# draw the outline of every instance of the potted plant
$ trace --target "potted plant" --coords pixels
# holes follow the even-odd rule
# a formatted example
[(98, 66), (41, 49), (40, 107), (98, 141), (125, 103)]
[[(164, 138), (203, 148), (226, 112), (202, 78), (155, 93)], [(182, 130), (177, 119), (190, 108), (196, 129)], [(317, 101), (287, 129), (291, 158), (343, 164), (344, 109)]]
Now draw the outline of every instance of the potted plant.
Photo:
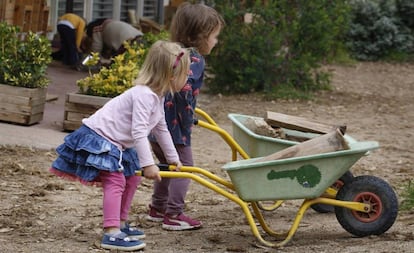
[[(76, 82), (80, 90), (76, 93), (69, 93), (66, 95), (63, 128), (66, 131), (73, 131), (80, 127), (82, 119), (88, 117), (101, 107), (108, 101), (133, 86), (133, 80), (137, 77), (139, 70), (152, 43), (159, 39), (164, 39), (168, 38), (168, 34), (165, 30), (158, 34), (148, 33), (144, 34), (141, 43), (135, 43), (131, 44), (125, 43), (124, 46), (126, 49), (125, 53), (116, 56), (112, 58), (112, 64), (108, 67), (102, 67), (98, 72), (93, 74), (90, 70), (88, 76)], [(99, 63), (99, 53), (91, 53), (92, 58), (86, 61), (85, 65), (91, 67)]]
[(32, 32), (28, 32), (24, 39), (19, 39), (19, 28), (8, 24), (4, 22), (0, 22), (0, 116), (0, 120), (3, 121), (27, 125), (31, 125), (40, 121), (43, 119), (43, 114), (46, 97), (47, 88), (49, 81), (46, 77), (47, 66), (51, 61), (51, 52), (50, 43), (46, 37), (38, 35)]

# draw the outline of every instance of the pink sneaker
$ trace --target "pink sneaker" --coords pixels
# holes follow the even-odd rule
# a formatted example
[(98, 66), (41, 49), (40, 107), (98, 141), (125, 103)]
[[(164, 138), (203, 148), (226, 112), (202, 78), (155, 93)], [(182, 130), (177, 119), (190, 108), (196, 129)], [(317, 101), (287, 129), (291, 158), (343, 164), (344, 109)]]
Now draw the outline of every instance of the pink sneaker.
[(186, 230), (197, 229), (201, 227), (202, 223), (199, 221), (190, 218), (190, 217), (186, 216), (182, 213), (178, 215), (174, 217), (173, 217), (166, 215), (164, 217), (162, 228), (166, 230), (170, 230), (177, 231)]
[(154, 222), (162, 222), (164, 219), (164, 215), (163, 213), (158, 211), (150, 205), (149, 206), (149, 212), (147, 216), (146, 215), (146, 220)]

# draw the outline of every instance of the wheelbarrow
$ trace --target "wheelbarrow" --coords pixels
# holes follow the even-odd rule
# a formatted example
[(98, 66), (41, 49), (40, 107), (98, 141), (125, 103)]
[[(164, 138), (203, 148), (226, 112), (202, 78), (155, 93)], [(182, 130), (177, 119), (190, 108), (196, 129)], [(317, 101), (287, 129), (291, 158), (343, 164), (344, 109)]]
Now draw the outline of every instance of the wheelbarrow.
[[(189, 178), (238, 204), (241, 208), (246, 218), (252, 232), (259, 242), (268, 247), (280, 247), (286, 245), (294, 236), (307, 209), (316, 204), (321, 204), (334, 206), (337, 220), (344, 229), (355, 236), (361, 237), (385, 233), (394, 223), (398, 212), (398, 203), (397, 198), (391, 186), (383, 180), (374, 176), (356, 176), (351, 182), (346, 184), (335, 194), (326, 194), (328, 188), (362, 157), (370, 151), (379, 148), (378, 143), (373, 141), (349, 141), (349, 149), (319, 154), (261, 162), (260, 157), (251, 159), (243, 149), (226, 131), (222, 129), (206, 114), (198, 108), (197, 113), (204, 117), (206, 121), (198, 120), (198, 125), (217, 132), (231, 147), (233, 155), (233, 160), (222, 167), (227, 173), (231, 180), (229, 181), (199, 167), (183, 166), (180, 171), (174, 171), (175, 167), (166, 165), (160, 166), (162, 177), (177, 178)], [(272, 229), (265, 220), (258, 203), (262, 201), (286, 201), (299, 199), (303, 200), (290, 227), (287, 231), (277, 231)], [(269, 235), (274, 237), (276, 241), (265, 240), (259, 231), (258, 225)], [(237, 160), (238, 154), (245, 159)], [(141, 175), (140, 170), (136, 175)]]
[[(261, 118), (252, 116), (237, 114), (229, 114), (228, 116), (232, 123), (233, 136), (218, 126), (218, 125), (207, 113), (197, 107), (195, 112), (206, 121), (198, 120), (196, 124), (219, 134), (226, 142), (232, 150), (232, 159), (234, 162), (239, 154), (244, 159), (265, 156), (288, 147), (298, 144), (298, 142), (285, 139), (275, 138), (259, 135), (255, 133), (245, 126), (248, 120), (264, 120)], [(353, 180), (353, 175), (350, 171), (346, 171), (339, 179), (335, 181), (331, 187), (326, 190), (325, 195), (334, 199), (338, 189), (342, 187), (344, 184)], [(311, 139), (320, 136), (320, 134), (299, 131), (283, 128), (283, 132), (292, 137), (298, 139)], [(278, 208), (284, 201), (274, 201), (273, 203), (264, 205), (264, 202), (257, 202), (259, 208), (266, 211), (272, 211)], [(330, 205), (319, 204), (315, 204), (310, 207), (316, 211), (321, 213), (334, 212), (334, 207)], [(357, 141), (345, 133), (344, 138), (348, 143), (353, 143)]]
[[(236, 114), (233, 113), (228, 115), (228, 116), (232, 123), (233, 138), (248, 155), (253, 158), (265, 156), (275, 152), (289, 147), (298, 144), (298, 142), (287, 139), (275, 138), (257, 134), (247, 127), (247, 121), (264, 121), (263, 118), (248, 115)], [(346, 171), (339, 179), (335, 181), (325, 194), (331, 195), (331, 197), (335, 197), (336, 193), (344, 184), (352, 181), (354, 176), (351, 171)], [(288, 136), (292, 137), (292, 139), (312, 139), (320, 136), (321, 134), (300, 131), (284, 128), (282, 128), (283, 132)], [(334, 207), (330, 205), (319, 204), (311, 205), (312, 209), (320, 213), (334, 212)], [(265, 206), (259, 201), (259, 207), (264, 210), (272, 211), (281, 205), (282, 201), (278, 201), (273, 204)], [(353, 143), (357, 141), (346, 133), (343, 137), (347, 143)]]

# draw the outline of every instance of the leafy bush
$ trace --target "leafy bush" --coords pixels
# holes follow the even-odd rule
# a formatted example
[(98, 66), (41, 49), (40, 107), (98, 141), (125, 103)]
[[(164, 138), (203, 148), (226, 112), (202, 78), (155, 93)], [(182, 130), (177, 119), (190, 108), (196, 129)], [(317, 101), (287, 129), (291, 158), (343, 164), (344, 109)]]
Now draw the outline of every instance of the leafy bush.
[(412, 30), (414, 29), (414, 1), (410, 0), (396, 0), (396, 4), (397, 14), (399, 16), (402, 21), (402, 23)]
[[(403, 23), (401, 18), (397, 14), (396, 6), (394, 1), (382, 0), (354, 0), (352, 3), (352, 19), (347, 40), (347, 44), (355, 58), (359, 60), (377, 60), (396, 52), (410, 52), (413, 47), (414, 38), (409, 28)], [(406, 2), (400, 1), (400, 11), (408, 10), (402, 7), (407, 6)]]
[[(85, 78), (77, 81), (77, 84), (80, 89), (81, 94), (106, 97), (115, 97), (123, 92), (133, 86), (133, 82), (136, 77), (150, 47), (154, 42), (160, 39), (167, 39), (169, 36), (168, 32), (164, 31), (158, 34), (145, 33), (141, 42), (142, 43), (134, 43), (130, 46), (127, 42), (124, 45), (127, 51), (122, 54), (115, 56), (112, 63), (109, 67), (102, 67), (98, 73), (92, 74)], [(89, 66), (97, 64), (99, 60), (98, 54), (92, 54), (93, 58), (86, 63)]]
[[(248, 93), (254, 91), (271, 93), (286, 86), (307, 92), (328, 87), (330, 77), (319, 69), (321, 63), (334, 57), (335, 53), (341, 46), (341, 38), (346, 32), (347, 16), (349, 8), (342, 0), (327, 1), (321, 0), (309, 1), (305, 0), (291, 1), (286, 0), (270, 1), (264, 7), (261, 1), (233, 1), (215, 1), (215, 7), (224, 17), (226, 24), (219, 38), (219, 43), (208, 58), (208, 71), (211, 75), (207, 80), (209, 90), (214, 93)], [(244, 22), (244, 16), (252, 14), (252, 22)]]
[(19, 40), (19, 28), (8, 24), (2, 21), (0, 24), (0, 83), (15, 86), (30, 88), (46, 87), (49, 83), (49, 80), (45, 76), (48, 64), (51, 62), (51, 50), (50, 43), (46, 37), (30, 32), (27, 34), (25, 40)]
[[(115, 97), (133, 85), (133, 81), (137, 76), (139, 71), (139, 67), (137, 59), (142, 57), (145, 54), (143, 49), (130, 47), (126, 42), (125, 46), (127, 50), (125, 53), (115, 56), (110, 67), (104, 67), (97, 73), (83, 79), (78, 80), (77, 84), (80, 89), (80, 93), (89, 95), (107, 97)], [(99, 54), (93, 54), (94, 59), (90, 62), (95, 62)]]

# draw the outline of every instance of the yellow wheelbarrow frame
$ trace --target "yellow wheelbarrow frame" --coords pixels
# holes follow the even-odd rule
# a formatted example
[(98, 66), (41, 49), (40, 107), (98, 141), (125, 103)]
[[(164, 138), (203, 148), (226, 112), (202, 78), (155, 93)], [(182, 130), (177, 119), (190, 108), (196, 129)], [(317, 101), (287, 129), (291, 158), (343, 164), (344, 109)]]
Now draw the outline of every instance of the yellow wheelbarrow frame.
[[(357, 202), (335, 200), (336, 190), (329, 187), (324, 194), (320, 197), (312, 199), (304, 199), (289, 230), (282, 232), (275, 231), (268, 225), (263, 216), (262, 211), (268, 211), (273, 210), (280, 206), (283, 202), (282, 200), (275, 200), (274, 204), (267, 206), (262, 206), (258, 201), (247, 202), (241, 199), (237, 194), (233, 183), (227, 180), (217, 176), (206, 170), (198, 167), (186, 166), (181, 167), (180, 171), (175, 171), (175, 166), (170, 165), (159, 172), (161, 177), (176, 178), (188, 178), (206, 187), (236, 203), (241, 207), (253, 234), (258, 240), (262, 244), (269, 247), (280, 247), (285, 245), (290, 241), (297, 230), (302, 219), (307, 209), (314, 204), (324, 204), (342, 207), (361, 212), (370, 212), (371, 205)], [(207, 113), (196, 107), (195, 112), (205, 120), (197, 120), (195, 124), (219, 134), (223, 140), (227, 143), (232, 151), (232, 160), (236, 161), (239, 155), (244, 159), (249, 159), (250, 157), (228, 132), (221, 128)], [(260, 233), (255, 221), (257, 220), (263, 230), (269, 235), (283, 241), (275, 243), (264, 239)], [(135, 174), (141, 175), (141, 170)], [(252, 208), (254, 216), (251, 211)]]
[[(343, 207), (356, 211), (363, 212), (370, 212), (370, 205), (365, 203), (343, 201), (322, 197), (311, 199), (305, 199), (301, 205), (289, 230), (285, 232), (278, 232), (271, 229), (266, 222), (262, 213), (258, 206), (257, 202), (245, 202), (235, 193), (233, 183), (215, 175), (202, 168), (187, 166), (181, 167), (180, 171), (175, 171), (175, 166), (168, 166), (168, 171), (160, 171), (161, 177), (176, 178), (188, 178), (210, 189), (236, 203), (241, 207), (253, 234), (258, 240), (262, 244), (269, 247), (280, 247), (286, 245), (291, 239), (296, 232), (303, 217), (307, 209), (314, 204), (325, 204)], [(252, 213), (249, 207), (252, 207), (255, 216), (261, 227), (267, 234), (279, 239), (282, 237), (283, 241), (275, 243), (265, 240), (260, 233)], [(141, 171), (139, 171), (135, 174), (141, 176)], [(207, 178), (207, 179), (200, 176), (201, 175)]]

